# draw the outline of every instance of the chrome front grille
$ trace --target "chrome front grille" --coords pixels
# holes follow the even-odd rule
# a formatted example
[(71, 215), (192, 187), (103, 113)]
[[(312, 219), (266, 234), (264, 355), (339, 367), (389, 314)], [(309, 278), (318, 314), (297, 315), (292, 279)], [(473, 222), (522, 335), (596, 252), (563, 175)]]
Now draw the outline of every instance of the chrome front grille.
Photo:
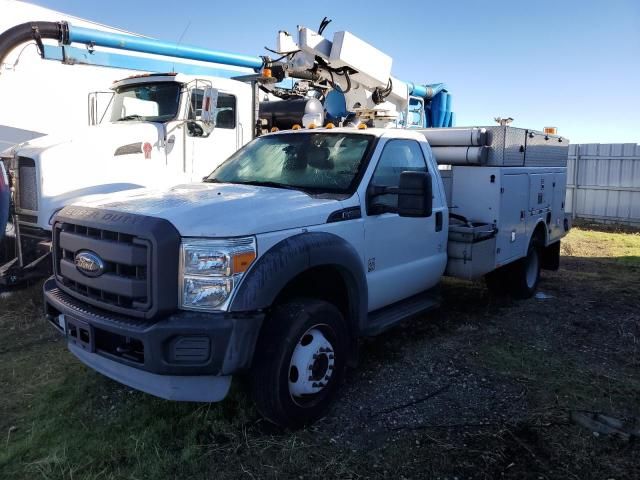
[[(65, 222), (56, 224), (54, 234), (54, 265), (56, 278), (60, 287), (66, 290), (77, 298), (81, 298), (96, 306), (123, 313), (134, 314), (141, 314), (150, 310), (152, 302), (149, 273), (151, 246), (148, 241), (134, 235), (103, 229), (89, 227)], [(98, 276), (89, 276), (76, 267), (76, 254), (86, 251), (96, 254), (104, 263), (102, 271)]]

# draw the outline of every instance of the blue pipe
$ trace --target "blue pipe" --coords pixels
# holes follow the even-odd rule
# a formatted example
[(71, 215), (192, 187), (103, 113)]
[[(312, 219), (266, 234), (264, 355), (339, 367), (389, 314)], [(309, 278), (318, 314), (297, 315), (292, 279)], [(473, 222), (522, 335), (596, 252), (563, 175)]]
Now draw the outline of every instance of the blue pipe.
[(44, 44), (43, 59), (58, 61), (65, 63), (98, 66), (150, 72), (177, 72), (189, 75), (204, 75), (231, 78), (238, 75), (252, 73), (251, 69), (231, 69), (227, 66), (205, 65), (196, 64), (174, 59), (162, 59), (93, 50), (91, 52), (85, 48), (80, 48), (72, 46), (61, 46)]
[(446, 94), (445, 115), (444, 121), (442, 126), (445, 127), (449, 127), (451, 122), (452, 116), (452, 98), (451, 94), (447, 93)]
[(101, 31), (69, 25), (68, 44), (73, 42), (104, 47), (187, 59), (255, 69), (261, 69), (263, 62), (261, 57), (236, 54), (205, 49), (200, 47), (190, 46), (141, 37)]
[(444, 83), (421, 85), (409, 82), (407, 83), (409, 90), (409, 95), (430, 99), (434, 97), (446, 88)]

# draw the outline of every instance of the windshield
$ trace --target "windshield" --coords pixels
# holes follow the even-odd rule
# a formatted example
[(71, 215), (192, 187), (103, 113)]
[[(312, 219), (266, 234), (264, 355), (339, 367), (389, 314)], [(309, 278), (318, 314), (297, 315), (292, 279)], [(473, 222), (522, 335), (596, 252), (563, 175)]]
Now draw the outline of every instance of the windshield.
[(148, 83), (119, 87), (114, 95), (111, 116), (111, 122), (134, 120), (161, 122), (172, 120), (177, 116), (182, 85), (176, 82), (164, 82), (160, 83)]
[(334, 133), (293, 133), (276, 135), (258, 138), (237, 152), (213, 172), (205, 181), (214, 182), (250, 184), (305, 190), (316, 192), (334, 192), (345, 193), (352, 190), (374, 137), (370, 135)]

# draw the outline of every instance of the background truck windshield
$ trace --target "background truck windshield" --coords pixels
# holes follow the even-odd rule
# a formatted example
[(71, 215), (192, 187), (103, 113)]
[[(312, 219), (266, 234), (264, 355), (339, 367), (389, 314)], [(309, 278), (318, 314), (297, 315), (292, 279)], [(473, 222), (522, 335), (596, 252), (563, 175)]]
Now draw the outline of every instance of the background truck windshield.
[(374, 137), (370, 135), (335, 133), (294, 133), (292, 134), (281, 134), (259, 138), (237, 152), (211, 174), (206, 181), (215, 182), (266, 185), (285, 188), (295, 188), (317, 192), (334, 192), (345, 193), (355, 188), (355, 183), (367, 153)]
[(164, 82), (162, 83), (148, 83), (126, 86), (118, 88), (114, 96), (111, 117), (111, 122), (131, 120), (139, 120), (157, 122), (164, 122), (176, 118), (178, 111), (182, 85), (176, 82)]

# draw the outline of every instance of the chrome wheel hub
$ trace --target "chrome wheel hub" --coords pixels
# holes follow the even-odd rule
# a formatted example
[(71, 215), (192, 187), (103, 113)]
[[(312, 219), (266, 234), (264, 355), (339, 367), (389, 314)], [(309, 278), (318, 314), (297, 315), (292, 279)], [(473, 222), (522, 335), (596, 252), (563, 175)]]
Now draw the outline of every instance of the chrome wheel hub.
[(313, 327), (302, 336), (295, 349), (291, 358), (289, 372), (289, 390), (292, 397), (300, 397), (318, 393), (326, 387), (332, 377), (335, 363), (333, 346), (319, 328)]

